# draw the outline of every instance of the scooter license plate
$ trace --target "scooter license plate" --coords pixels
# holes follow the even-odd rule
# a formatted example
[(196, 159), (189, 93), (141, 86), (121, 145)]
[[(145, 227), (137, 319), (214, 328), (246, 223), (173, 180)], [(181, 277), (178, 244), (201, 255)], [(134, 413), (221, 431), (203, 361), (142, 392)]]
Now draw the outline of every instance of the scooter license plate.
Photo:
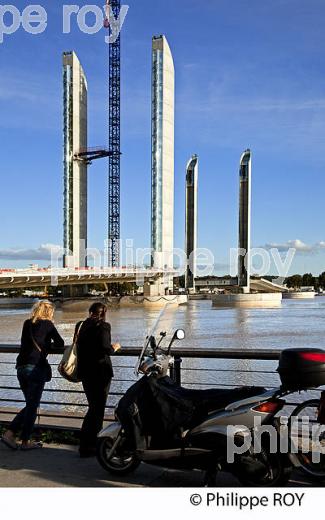
[(317, 422), (320, 424), (325, 425), (325, 391), (323, 391), (321, 395), (320, 404), (318, 414)]

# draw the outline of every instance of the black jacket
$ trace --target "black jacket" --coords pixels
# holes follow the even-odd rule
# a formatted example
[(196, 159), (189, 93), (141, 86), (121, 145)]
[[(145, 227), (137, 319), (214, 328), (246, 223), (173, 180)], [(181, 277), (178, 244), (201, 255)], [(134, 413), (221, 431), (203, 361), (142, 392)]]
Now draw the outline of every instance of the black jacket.
[(78, 370), (78, 374), (81, 380), (86, 379), (91, 379), (95, 377), (110, 378), (114, 376), (110, 355), (114, 353), (111, 343), (111, 327), (109, 323), (88, 318), (83, 322), (76, 323), (75, 335), (81, 326), (77, 342)]
[[(34, 365), (44, 362), (47, 356), (51, 351), (53, 349), (59, 349), (63, 351), (64, 347), (64, 341), (56, 329), (52, 321), (46, 320), (39, 320), (34, 323), (33, 324), (30, 318), (24, 322), (21, 339), (21, 345), (19, 355), (18, 354), (16, 365), (17, 367), (29, 364)], [(41, 353), (35, 345), (32, 338), (33, 338), (42, 351)]]

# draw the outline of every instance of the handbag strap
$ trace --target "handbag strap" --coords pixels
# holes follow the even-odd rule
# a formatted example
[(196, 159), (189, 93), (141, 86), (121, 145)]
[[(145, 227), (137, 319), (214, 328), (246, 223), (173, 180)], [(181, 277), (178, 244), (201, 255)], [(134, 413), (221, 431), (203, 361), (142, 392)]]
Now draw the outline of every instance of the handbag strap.
[[(35, 339), (32, 330), (32, 321), (30, 321), (30, 334), (34, 347), (42, 354), (44, 354), (43, 351), (38, 344)], [(37, 409), (37, 417), (38, 427), (40, 424), (40, 404)]]
[(84, 322), (85, 321), (82, 321), (79, 326), (77, 331), (76, 331), (74, 339), (73, 344), (76, 346), (78, 339), (81, 328)]
[(38, 344), (35, 339), (32, 331), (32, 322), (30, 322), (30, 333), (33, 344), (39, 352), (43, 354), (43, 351)]

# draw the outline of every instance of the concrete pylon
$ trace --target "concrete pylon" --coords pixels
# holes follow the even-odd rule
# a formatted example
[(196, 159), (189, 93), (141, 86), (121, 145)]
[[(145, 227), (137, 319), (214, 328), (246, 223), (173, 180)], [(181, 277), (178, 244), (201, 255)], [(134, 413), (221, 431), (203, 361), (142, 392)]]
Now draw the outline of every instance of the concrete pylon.
[[(256, 293), (250, 293), (250, 283), (251, 267), (250, 263), (251, 241), (251, 152), (248, 148), (242, 155), (240, 161), (240, 170), (239, 175), (240, 179), (239, 200), (239, 230), (238, 273), (238, 285), (242, 294), (218, 294), (213, 296), (212, 301), (213, 306), (217, 308), (231, 308), (235, 307), (244, 308), (275, 308), (281, 306), (282, 296), (282, 292)], [(262, 291), (265, 291), (263, 286)]]
[[(174, 130), (175, 108), (175, 73), (172, 53), (166, 38), (162, 35), (153, 37), (152, 44), (152, 186), (151, 209), (151, 232), (152, 266), (162, 270), (173, 268), (174, 238)], [(173, 291), (173, 276), (165, 276), (165, 284), (164, 293)]]
[(195, 292), (196, 262), (197, 236), (197, 224), (198, 206), (197, 202), (198, 190), (198, 155), (193, 155), (191, 159), (188, 161), (186, 169), (186, 214), (185, 237), (186, 258), (188, 262), (185, 275), (185, 288), (190, 292)]
[(249, 256), (251, 245), (251, 152), (248, 148), (242, 155), (240, 161), (240, 168), (239, 177), (240, 181), (239, 198), (239, 238), (238, 271), (238, 284), (244, 293), (250, 293), (250, 260)]
[(86, 267), (87, 232), (87, 163), (74, 160), (74, 154), (87, 149), (87, 83), (85, 75), (79, 60), (74, 52), (63, 52), (63, 91), (64, 141), (64, 247), (65, 251), (64, 260), (64, 267)]

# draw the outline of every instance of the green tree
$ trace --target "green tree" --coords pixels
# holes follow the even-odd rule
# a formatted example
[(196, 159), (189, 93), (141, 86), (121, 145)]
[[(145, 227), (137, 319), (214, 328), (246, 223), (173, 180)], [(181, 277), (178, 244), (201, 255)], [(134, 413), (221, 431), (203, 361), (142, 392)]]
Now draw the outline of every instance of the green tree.
[(314, 282), (315, 280), (312, 274), (310, 273), (305, 273), (302, 278), (302, 286), (306, 287), (307, 286), (314, 286)]
[(301, 288), (302, 284), (302, 276), (297, 274), (296, 275), (286, 278), (285, 282), (288, 288), (298, 289)]
[(320, 274), (319, 277), (318, 281), (319, 285), (322, 289), (325, 289), (325, 272), (324, 272)]

